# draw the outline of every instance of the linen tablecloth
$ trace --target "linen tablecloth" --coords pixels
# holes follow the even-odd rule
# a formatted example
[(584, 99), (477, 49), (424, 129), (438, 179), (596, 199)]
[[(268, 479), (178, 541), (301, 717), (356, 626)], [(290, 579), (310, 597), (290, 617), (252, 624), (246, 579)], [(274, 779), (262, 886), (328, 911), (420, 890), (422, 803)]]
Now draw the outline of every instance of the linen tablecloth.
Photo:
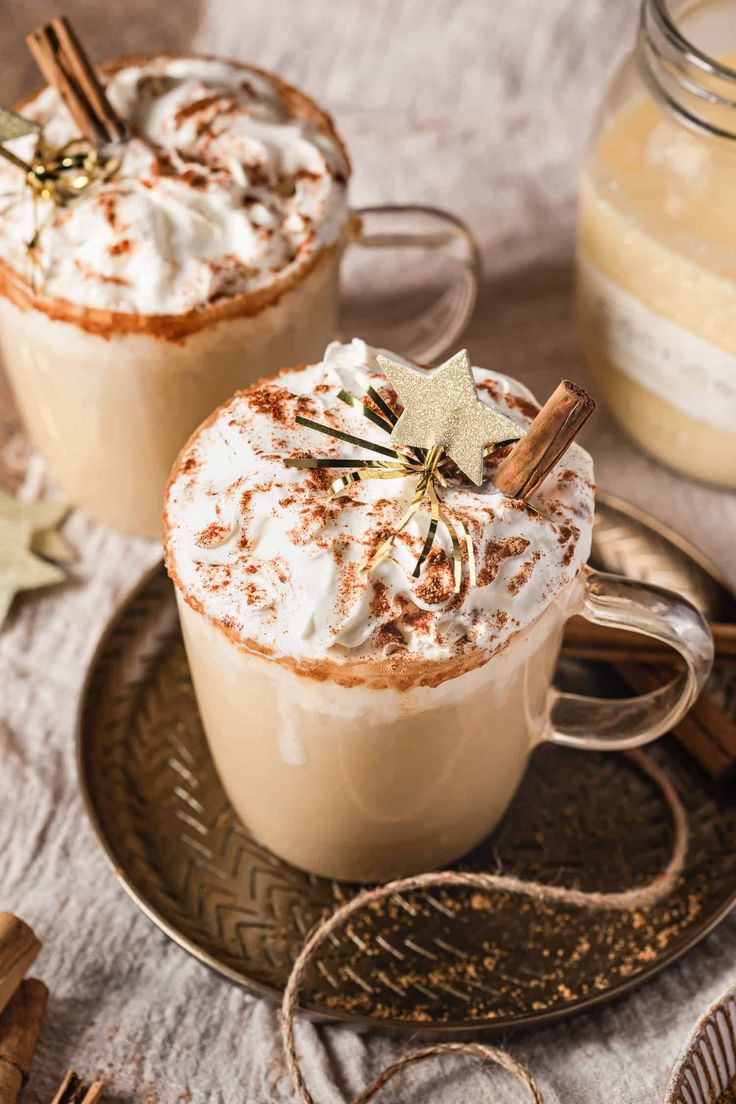
[[(96, 57), (162, 45), (220, 52), (272, 68), (310, 92), (335, 114), (355, 161), (354, 202), (414, 201), (447, 206), (469, 221), (482, 246), (486, 277), (466, 342), (474, 360), (520, 377), (545, 398), (562, 375), (586, 381), (571, 321), (571, 260), (577, 166), (611, 64), (634, 36), (636, 0), (373, 0), (371, 4), (337, 0), (185, 1), (162, 6), (139, 0), (109, 5), (96, 0), (70, 0), (64, 5)], [(36, 970), (52, 991), (27, 1101), (46, 1101), (69, 1063), (85, 1075), (104, 1074), (112, 1101), (172, 1104), (178, 1100), (280, 1104), (294, 1099), (281, 1061), (277, 1010), (208, 972), (160, 933), (117, 886), (87, 825), (77, 791), (73, 747), (74, 713), (86, 664), (110, 611), (159, 552), (153, 545), (110, 533), (76, 513), (65, 530), (80, 552), (66, 585), (18, 601), (0, 639), (0, 904), (27, 918), (45, 943)], [(666, 1075), (693, 1018), (736, 974), (736, 921), (732, 918), (664, 975), (623, 1000), (565, 1024), (510, 1039), (508, 1046), (536, 1075), (550, 1104), (652, 1104), (661, 1098)], [(649, 510), (698, 544), (735, 581), (736, 497), (695, 486), (662, 469), (626, 442), (601, 411), (585, 438), (595, 457), (599, 485)], [(316, 1100), (329, 1104), (352, 1098), (375, 1072), (408, 1043), (339, 1028), (301, 1024), (298, 1044)], [(393, 1101), (522, 1100), (522, 1092), (500, 1074), (448, 1061), (441, 1066), (411, 1069), (383, 1095)], [(9, 103), (35, 81), (22, 41), (25, 31), (55, 12), (56, 4), (5, 0), (0, 45), (0, 102)], [(46, 488), (43, 467), (29, 452), (3, 384), (0, 390), (0, 476), (5, 485), (31, 497)]]

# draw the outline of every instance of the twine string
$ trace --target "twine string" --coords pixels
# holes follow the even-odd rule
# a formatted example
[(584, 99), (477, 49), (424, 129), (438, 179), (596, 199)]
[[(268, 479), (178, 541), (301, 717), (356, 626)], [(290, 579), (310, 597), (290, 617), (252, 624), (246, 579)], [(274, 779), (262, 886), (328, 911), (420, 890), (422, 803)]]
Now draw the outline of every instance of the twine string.
[[(673, 841), (671, 856), (665, 868), (648, 883), (628, 890), (611, 892), (588, 891), (560, 886), (548, 885), (507, 875), (478, 872), (445, 870), (417, 875), (363, 890), (318, 924), (307, 938), (294, 964), (284, 991), (281, 1012), (281, 1027), (285, 1060), (300, 1104), (316, 1104), (306, 1084), (296, 1052), (294, 1022), (298, 995), (308, 967), (318, 949), (332, 933), (363, 908), (397, 894), (435, 888), (463, 888), (520, 895), (539, 902), (554, 902), (590, 911), (627, 911), (650, 907), (671, 892), (681, 875), (687, 855), (689, 834), (686, 812), (673, 785), (662, 769), (639, 750), (625, 753), (659, 789), (672, 819)], [(530, 1073), (507, 1053), (479, 1043), (439, 1043), (406, 1054), (384, 1069), (353, 1103), (367, 1104), (389, 1080), (409, 1066), (441, 1055), (462, 1053), (480, 1060), (498, 1065), (524, 1084), (535, 1104), (543, 1104), (542, 1095)]]

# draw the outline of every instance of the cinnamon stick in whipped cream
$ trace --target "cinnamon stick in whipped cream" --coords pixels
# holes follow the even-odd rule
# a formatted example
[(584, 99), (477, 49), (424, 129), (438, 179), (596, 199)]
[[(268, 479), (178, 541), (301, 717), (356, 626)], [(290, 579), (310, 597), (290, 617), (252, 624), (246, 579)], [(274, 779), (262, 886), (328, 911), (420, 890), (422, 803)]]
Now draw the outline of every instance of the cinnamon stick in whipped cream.
[(36, 979), (28, 979), (22, 983), (0, 1017), (0, 1104), (14, 1104), (22, 1087), (28, 1079), (48, 996), (48, 990), (42, 982)]
[(12, 997), (41, 948), (41, 944), (29, 926), (22, 920), (10, 913), (4, 911), (0, 916), (0, 1013), (4, 1009)]
[(494, 479), (495, 486), (505, 494), (515, 499), (527, 499), (538, 489), (552, 468), (564, 454), (581, 428), (595, 408), (595, 402), (583, 388), (569, 380), (563, 380), (531, 423), (528, 433), (517, 442), (499, 466)]
[(80, 42), (66, 17), (59, 16), (30, 33), (26, 39), (30, 52), (48, 83), (57, 89), (84, 137), (98, 147), (124, 141), (127, 133), (125, 125), (113, 108)]

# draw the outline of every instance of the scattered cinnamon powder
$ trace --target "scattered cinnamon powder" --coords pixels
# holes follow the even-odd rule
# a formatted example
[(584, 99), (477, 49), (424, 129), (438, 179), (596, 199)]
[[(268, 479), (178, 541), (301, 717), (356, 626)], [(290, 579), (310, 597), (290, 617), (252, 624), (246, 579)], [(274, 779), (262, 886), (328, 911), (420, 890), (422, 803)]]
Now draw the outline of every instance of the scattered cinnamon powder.
[(378, 580), (373, 583), (373, 590), (370, 605), (371, 616), (376, 620), (382, 619), (391, 611), (391, 603), (388, 594), (388, 589), (385, 584)]
[(189, 169), (178, 175), (180, 181), (197, 190), (205, 189), (208, 185), (208, 178), (203, 174), (193, 169)]
[[(207, 301), (211, 303), (215, 303), (223, 299), (232, 297), (260, 272), (257, 267), (244, 262), (234, 254), (227, 254), (215, 260), (210, 260), (207, 265), (211, 275), (212, 282)], [(206, 185), (206, 180), (202, 179)]]
[(195, 542), (198, 546), (207, 549), (215, 548), (223, 543), (232, 532), (231, 527), (217, 523), (213, 521), (196, 535)]
[[(429, 610), (423, 610), (413, 602), (398, 595), (396, 600), (401, 610), (401, 614), (397, 621), (398, 625), (420, 635), (430, 636), (435, 619), (435, 614)], [(425, 599), (418, 593), (419, 587), (416, 594), (423, 600)]]
[(111, 256), (115, 256), (130, 253), (136, 248), (136, 244), (130, 239), (124, 238), (108, 246), (108, 252)]
[(500, 396), (500, 391), (498, 385), (495, 381), (488, 379), (484, 379), (480, 380), (476, 380), (476, 389), (479, 391), (485, 391), (493, 401), (499, 402)]
[(257, 413), (268, 417), (277, 424), (286, 427), (292, 423), (293, 417), (292, 407), (294, 400), (293, 394), (273, 383), (264, 383), (264, 384), (250, 388), (244, 396), (249, 406)]
[(536, 417), (541, 408), (538, 403), (521, 396), (510, 394), (506, 394), (505, 399), (507, 406), (518, 411), (531, 421)]
[(526, 561), (520, 570), (508, 583), (508, 591), (513, 595), (518, 594), (522, 587), (526, 585), (531, 577), (535, 566), (541, 556), (540, 552), (536, 551), (530, 559)]
[[(214, 93), (183, 105), (174, 115), (174, 124), (177, 129), (187, 120), (206, 116), (211, 123), (213, 116), (226, 115), (238, 109), (238, 101), (231, 95), (220, 93)], [(200, 118), (200, 127), (204, 119)]]
[(530, 543), (528, 539), (518, 536), (488, 541), (484, 550), (483, 562), (477, 573), (477, 581), (479, 586), (486, 586), (494, 581), (502, 563), (505, 559), (520, 555), (529, 547)]
[(100, 192), (94, 197), (109, 225), (114, 229), (119, 229), (118, 216), (117, 212), (118, 194), (109, 190), (108, 191)]
[(453, 597), (454, 577), (450, 558), (443, 548), (433, 548), (428, 557), (423, 570), (421, 580), (415, 590), (417, 597), (428, 605), (435, 606), (446, 603)]

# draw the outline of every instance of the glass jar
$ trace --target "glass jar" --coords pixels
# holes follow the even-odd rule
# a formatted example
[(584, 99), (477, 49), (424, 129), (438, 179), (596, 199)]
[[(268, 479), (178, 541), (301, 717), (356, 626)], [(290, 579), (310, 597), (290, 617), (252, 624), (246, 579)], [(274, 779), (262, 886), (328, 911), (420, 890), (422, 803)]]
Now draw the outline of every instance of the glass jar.
[(614, 417), (635, 441), (661, 461), (694, 478), (736, 490), (736, 0), (700, 0), (682, 5), (669, 0), (644, 0), (636, 47), (618, 70), (606, 94), (584, 164), (580, 185), (577, 255), (576, 307), (582, 341), (592, 374)]

